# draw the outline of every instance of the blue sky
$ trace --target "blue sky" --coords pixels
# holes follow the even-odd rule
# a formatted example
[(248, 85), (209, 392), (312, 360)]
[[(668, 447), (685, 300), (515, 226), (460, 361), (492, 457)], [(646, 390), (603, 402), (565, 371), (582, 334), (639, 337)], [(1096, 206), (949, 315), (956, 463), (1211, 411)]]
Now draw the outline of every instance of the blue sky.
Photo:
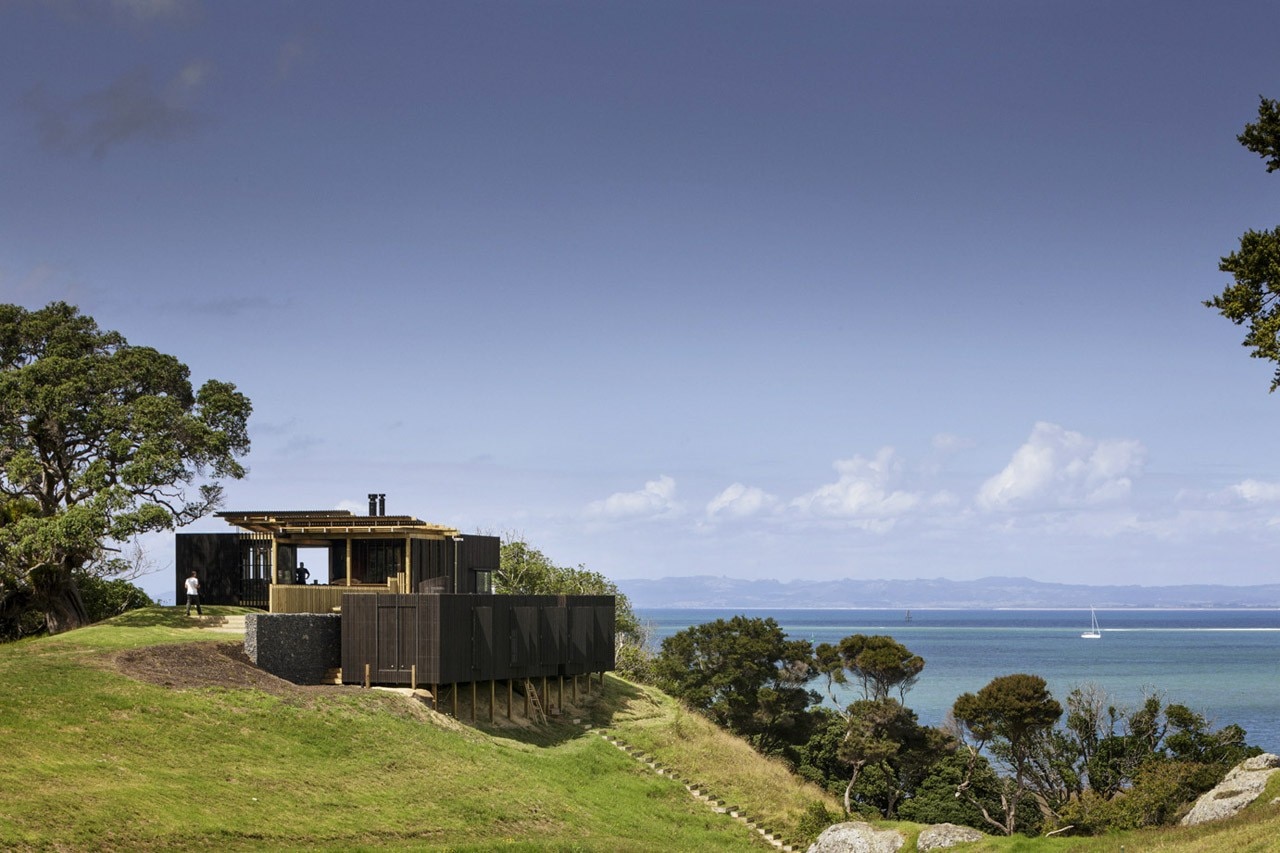
[[(129, 339), (179, 356), (194, 378), (234, 381), (254, 402), (248, 479), (228, 485), (227, 509), (363, 508), (367, 491), (386, 492), (388, 511), (482, 532), (521, 534), (561, 563), (582, 563), (615, 579), (710, 574), (747, 578), (1024, 577), (1090, 583), (1273, 582), (1280, 549), (1279, 403), (1267, 391), (1271, 370), (1239, 346), (1241, 331), (1200, 304), (1228, 283), (1216, 266), (1245, 229), (1277, 225), (1280, 180), (1234, 140), (1263, 94), (1280, 98), (1279, 6), (1258, 2), (541, 2), (400, 3), (11, 0), (0, 8), (0, 298), (32, 308), (65, 299)], [(153, 593), (172, 590), (170, 541), (146, 544), (157, 573), (143, 583)]]

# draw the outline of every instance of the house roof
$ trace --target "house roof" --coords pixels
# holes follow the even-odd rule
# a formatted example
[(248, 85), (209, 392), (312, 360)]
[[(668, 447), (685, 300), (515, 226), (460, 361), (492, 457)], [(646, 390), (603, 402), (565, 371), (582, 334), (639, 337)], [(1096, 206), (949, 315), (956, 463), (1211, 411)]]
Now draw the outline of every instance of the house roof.
[(357, 516), (347, 510), (297, 510), (293, 511), (224, 511), (215, 514), (230, 524), (251, 532), (281, 537), (296, 535), (319, 537), (331, 536), (340, 537), (359, 534), (376, 537), (399, 537), (439, 539), (460, 536), (459, 531), (452, 527), (425, 522), (411, 516), (395, 515)]

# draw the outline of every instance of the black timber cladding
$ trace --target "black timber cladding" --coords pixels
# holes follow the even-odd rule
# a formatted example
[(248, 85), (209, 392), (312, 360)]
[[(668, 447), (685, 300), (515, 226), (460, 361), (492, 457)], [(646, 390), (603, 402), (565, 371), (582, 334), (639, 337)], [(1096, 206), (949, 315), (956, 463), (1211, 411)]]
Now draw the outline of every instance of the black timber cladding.
[(345, 683), (363, 683), (367, 664), (371, 683), (409, 684), (415, 676), (418, 685), (576, 675), (615, 669), (614, 629), (615, 605), (613, 596), (492, 595), (466, 594), (417, 595), (347, 594), (342, 602), (342, 670)]
[(192, 571), (196, 571), (200, 584), (202, 604), (240, 605), (266, 607), (266, 579), (245, 578), (242, 568), (242, 536), (237, 533), (177, 533), (175, 537), (175, 604), (185, 602), (185, 581)]
[(493, 536), (468, 535), (455, 538), (413, 540), (410, 552), (414, 575), (418, 582), (418, 592), (477, 592), (476, 572), (497, 572), (500, 566), (501, 539)]

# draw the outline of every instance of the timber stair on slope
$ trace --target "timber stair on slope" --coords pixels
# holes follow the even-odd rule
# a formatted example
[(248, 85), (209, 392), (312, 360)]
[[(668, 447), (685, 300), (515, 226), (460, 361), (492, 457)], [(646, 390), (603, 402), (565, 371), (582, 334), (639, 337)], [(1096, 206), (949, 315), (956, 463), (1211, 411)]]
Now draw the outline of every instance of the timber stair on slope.
[(245, 630), (245, 614), (237, 615), (192, 615), (188, 617), (191, 621), (193, 627), (203, 631), (215, 633), (234, 633), (243, 634)]
[(726, 801), (708, 792), (705, 786), (684, 778), (671, 769), (660, 764), (653, 758), (627, 744), (615, 735), (605, 730), (596, 730), (589, 724), (584, 724), (586, 729), (600, 735), (603, 739), (659, 775), (681, 782), (693, 798), (705, 804), (715, 813), (726, 815), (758, 833), (762, 839), (777, 849), (785, 851), (796, 851), (796, 847), (784, 841), (781, 836), (760, 825), (736, 805), (726, 805)]

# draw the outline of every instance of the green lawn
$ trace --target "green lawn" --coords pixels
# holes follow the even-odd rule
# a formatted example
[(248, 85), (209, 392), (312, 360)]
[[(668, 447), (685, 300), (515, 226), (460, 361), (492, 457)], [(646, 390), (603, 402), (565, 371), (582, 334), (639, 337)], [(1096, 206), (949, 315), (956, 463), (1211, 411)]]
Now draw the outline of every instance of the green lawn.
[[(565, 721), (542, 730), (477, 728), (435, 723), (409, 700), (377, 691), (340, 691), (283, 697), (248, 689), (173, 689), (131, 680), (104, 664), (114, 651), (159, 643), (228, 639), (195, 631), (179, 610), (152, 609), (61, 636), (0, 646), (0, 849), (357, 849), (361, 848), (650, 850), (658, 838), (671, 849), (741, 849), (760, 844), (748, 829), (694, 801), (680, 784), (652, 773), (596, 735)], [(611, 714), (596, 696), (594, 714)]]

